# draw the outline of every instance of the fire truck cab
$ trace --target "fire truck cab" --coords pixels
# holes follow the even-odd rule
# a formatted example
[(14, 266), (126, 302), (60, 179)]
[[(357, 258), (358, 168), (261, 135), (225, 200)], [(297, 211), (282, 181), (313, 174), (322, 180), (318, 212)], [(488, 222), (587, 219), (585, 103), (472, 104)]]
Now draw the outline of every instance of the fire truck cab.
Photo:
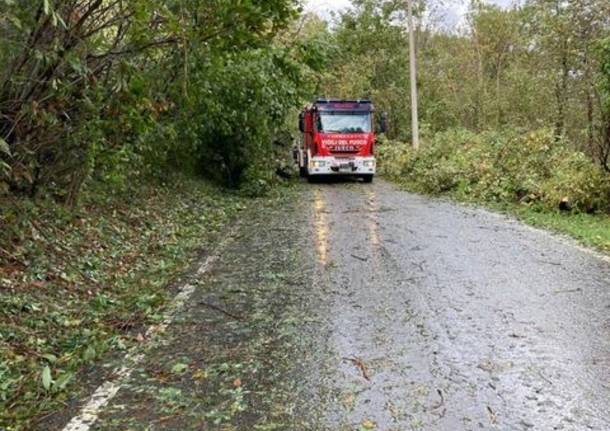
[[(376, 172), (376, 160), (374, 154), (375, 139), (374, 116), (374, 106), (370, 100), (345, 100), (319, 99), (302, 111), (299, 118), (299, 127), (303, 137), (295, 151), (295, 159), (299, 166), (301, 175), (313, 180), (322, 176), (338, 175), (353, 176), (361, 178), (366, 182), (371, 182)], [(385, 125), (383, 120), (381, 133), (385, 132)]]

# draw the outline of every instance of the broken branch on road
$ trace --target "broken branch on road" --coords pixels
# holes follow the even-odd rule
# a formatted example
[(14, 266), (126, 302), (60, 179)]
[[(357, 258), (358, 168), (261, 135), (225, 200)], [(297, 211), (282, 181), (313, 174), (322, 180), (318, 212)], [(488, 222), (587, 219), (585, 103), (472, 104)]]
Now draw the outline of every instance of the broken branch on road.
[(351, 358), (346, 357), (342, 360), (350, 362), (354, 365), (359, 369), (361, 373), (363, 378), (368, 381), (370, 381), (370, 378), (366, 364), (360, 359), (355, 357)]
[(354, 254), (351, 254), (351, 258), (352, 257), (356, 259), (364, 262), (368, 262), (368, 258), (359, 256)]
[(244, 321), (243, 317), (239, 316), (236, 315), (216, 305), (203, 301), (200, 304), (219, 312), (224, 314), (234, 319), (240, 321)]

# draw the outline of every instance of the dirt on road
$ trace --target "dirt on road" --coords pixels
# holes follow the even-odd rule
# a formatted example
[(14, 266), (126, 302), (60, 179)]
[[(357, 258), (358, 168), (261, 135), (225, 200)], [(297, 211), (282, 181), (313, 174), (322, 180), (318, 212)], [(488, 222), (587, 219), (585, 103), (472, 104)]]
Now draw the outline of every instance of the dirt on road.
[[(373, 185), (351, 182), (303, 185), (279, 204), (261, 207), (250, 213), (207, 273), (191, 277), (196, 289), (165, 334), (152, 346), (90, 429), (100, 430), (494, 430), (609, 430), (610, 422), (610, 263), (561, 239), (493, 213), (402, 192), (380, 180)], [(41, 424), (41, 429), (62, 429), (62, 421), (57, 418)]]

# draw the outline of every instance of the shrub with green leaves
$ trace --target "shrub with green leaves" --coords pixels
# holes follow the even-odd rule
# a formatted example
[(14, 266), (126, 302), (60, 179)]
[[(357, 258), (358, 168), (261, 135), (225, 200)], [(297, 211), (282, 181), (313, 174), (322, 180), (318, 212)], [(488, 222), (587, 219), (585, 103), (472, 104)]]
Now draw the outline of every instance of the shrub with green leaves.
[(276, 159), (275, 143), (280, 142), (283, 150), (287, 156), (292, 140), (278, 137), (289, 135), (290, 126), (286, 121), (313, 91), (305, 75), (307, 67), (296, 59), (290, 49), (275, 47), (276, 48), (255, 49), (220, 57), (202, 62), (201, 66), (192, 76), (195, 95), (192, 113), (183, 129), (192, 129), (195, 135), (198, 170), (231, 187), (247, 187), (247, 194), (258, 194), (268, 188), (281, 161)]
[(573, 149), (566, 143), (558, 141), (550, 131), (544, 130), (525, 134), (514, 130), (479, 133), (458, 129), (436, 134), (427, 140), (420, 151), (414, 152), (408, 144), (397, 142), (387, 142), (381, 145), (378, 153), (381, 161), (380, 166), (383, 173), (417, 191), (432, 194), (448, 193), (462, 199), (502, 203), (517, 202), (528, 204), (538, 204), (550, 209), (562, 207), (584, 212), (610, 211), (610, 177), (586, 155)]

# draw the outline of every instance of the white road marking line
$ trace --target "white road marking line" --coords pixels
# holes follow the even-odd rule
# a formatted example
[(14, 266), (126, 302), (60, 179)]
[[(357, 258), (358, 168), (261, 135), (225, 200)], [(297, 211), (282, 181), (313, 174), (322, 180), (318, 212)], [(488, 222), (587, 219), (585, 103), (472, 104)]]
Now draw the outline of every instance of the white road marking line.
[[(63, 431), (89, 431), (98, 419), (100, 413), (116, 395), (137, 366), (141, 363), (145, 356), (143, 353), (135, 353), (143, 348), (139, 345), (131, 348), (123, 360), (124, 365), (113, 373), (113, 378), (100, 385), (79, 412), (63, 429)], [(147, 329), (145, 339), (150, 340), (166, 331), (173, 321), (177, 313), (182, 310), (187, 302), (195, 291), (195, 287), (189, 284), (185, 284), (180, 289), (179, 293), (175, 296), (166, 313), (161, 324), (151, 326)], [(209, 255), (195, 273), (199, 276), (204, 275), (220, 256), (220, 252), (228, 245), (239, 225), (237, 223), (211, 255)]]

